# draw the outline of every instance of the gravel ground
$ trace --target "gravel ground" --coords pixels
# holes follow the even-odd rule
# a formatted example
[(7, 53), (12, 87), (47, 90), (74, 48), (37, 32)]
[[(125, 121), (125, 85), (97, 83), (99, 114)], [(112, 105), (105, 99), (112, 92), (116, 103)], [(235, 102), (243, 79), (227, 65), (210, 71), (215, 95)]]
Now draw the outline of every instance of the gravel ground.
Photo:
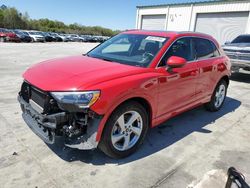
[(22, 82), (22, 73), (30, 66), (43, 60), (59, 57), (82, 54), (92, 48), (97, 44), (89, 43), (32, 43), (28, 44), (0, 43), (0, 146), (0, 187), (92, 187), (169, 187), (173, 188), (192, 187), (224, 187), (226, 179), (226, 171), (230, 166), (234, 166), (242, 172), (250, 184), (250, 88), (250, 73), (233, 74), (228, 91), (228, 96), (222, 109), (216, 113), (206, 112), (202, 106), (176, 117), (151, 130), (146, 139), (145, 143), (139, 151), (126, 159), (114, 160), (107, 157), (100, 151), (82, 151), (65, 148), (61, 145), (48, 146), (27, 127), (21, 117), (21, 111), (16, 98)]

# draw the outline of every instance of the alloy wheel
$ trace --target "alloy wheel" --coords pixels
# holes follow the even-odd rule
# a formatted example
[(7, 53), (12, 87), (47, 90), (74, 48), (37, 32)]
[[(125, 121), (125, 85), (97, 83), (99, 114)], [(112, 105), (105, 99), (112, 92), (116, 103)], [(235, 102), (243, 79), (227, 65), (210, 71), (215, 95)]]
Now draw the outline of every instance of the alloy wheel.
[(141, 115), (138, 112), (134, 111), (129, 111), (124, 113), (117, 119), (117, 120), (112, 129), (111, 138), (112, 144), (114, 148), (120, 151), (125, 151), (133, 147), (138, 141), (142, 132), (143, 128), (143, 123)]
[(225, 85), (221, 84), (216, 91), (215, 98), (215, 104), (214, 104), (216, 108), (219, 108), (222, 104), (225, 98), (226, 93), (226, 89)]

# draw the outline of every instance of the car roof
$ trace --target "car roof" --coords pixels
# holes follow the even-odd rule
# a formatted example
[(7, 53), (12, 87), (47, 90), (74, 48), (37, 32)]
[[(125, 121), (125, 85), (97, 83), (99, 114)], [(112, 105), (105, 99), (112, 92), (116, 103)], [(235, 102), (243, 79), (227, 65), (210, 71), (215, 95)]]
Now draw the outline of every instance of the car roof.
[(128, 30), (121, 33), (130, 34), (134, 34), (149, 35), (163, 37), (172, 37), (178, 34), (177, 33), (176, 31), (164, 31), (148, 30)]
[(136, 34), (140, 34), (151, 35), (165, 37), (172, 37), (178, 35), (186, 35), (203, 36), (210, 37), (212, 36), (203, 33), (188, 31), (172, 31), (156, 30), (140, 30), (134, 29), (136, 30), (127, 30), (121, 33)]
[(211, 40), (218, 45), (218, 42), (211, 36), (207, 34), (197, 32), (187, 31), (165, 31), (147, 30), (138, 30), (134, 29), (136, 30), (128, 30), (121, 33), (130, 34), (135, 34), (148, 35), (162, 37), (174, 38), (181, 37), (197, 37), (209, 39)]

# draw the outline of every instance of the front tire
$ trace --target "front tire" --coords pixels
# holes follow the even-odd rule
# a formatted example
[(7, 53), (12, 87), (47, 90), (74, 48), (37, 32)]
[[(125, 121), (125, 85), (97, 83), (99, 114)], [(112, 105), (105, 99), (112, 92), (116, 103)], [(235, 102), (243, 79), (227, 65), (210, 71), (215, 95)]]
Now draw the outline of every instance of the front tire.
[(145, 109), (142, 105), (137, 102), (127, 102), (118, 107), (111, 115), (107, 122), (103, 131), (102, 137), (98, 147), (107, 155), (113, 158), (123, 158), (128, 156), (136, 151), (142, 144), (145, 138), (146, 134), (148, 130), (148, 115)]
[(206, 104), (205, 103), (205, 108), (209, 111), (213, 112), (217, 111), (222, 107), (226, 97), (228, 84), (227, 83), (225, 80), (221, 80), (217, 85), (215, 89), (211, 98), (211, 101)]

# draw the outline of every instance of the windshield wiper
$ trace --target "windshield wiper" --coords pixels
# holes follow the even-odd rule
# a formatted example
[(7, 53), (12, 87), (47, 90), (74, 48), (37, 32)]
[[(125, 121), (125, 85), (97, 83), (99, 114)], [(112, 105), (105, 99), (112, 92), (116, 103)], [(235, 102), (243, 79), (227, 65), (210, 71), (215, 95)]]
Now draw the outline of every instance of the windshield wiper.
[(101, 59), (105, 61), (114, 62), (112, 60), (104, 58), (99, 58), (97, 59)]
[(111, 60), (106, 58), (99, 57), (91, 56), (87, 53), (88, 54), (83, 54), (83, 55), (94, 58), (99, 59), (110, 62), (115, 62)]

